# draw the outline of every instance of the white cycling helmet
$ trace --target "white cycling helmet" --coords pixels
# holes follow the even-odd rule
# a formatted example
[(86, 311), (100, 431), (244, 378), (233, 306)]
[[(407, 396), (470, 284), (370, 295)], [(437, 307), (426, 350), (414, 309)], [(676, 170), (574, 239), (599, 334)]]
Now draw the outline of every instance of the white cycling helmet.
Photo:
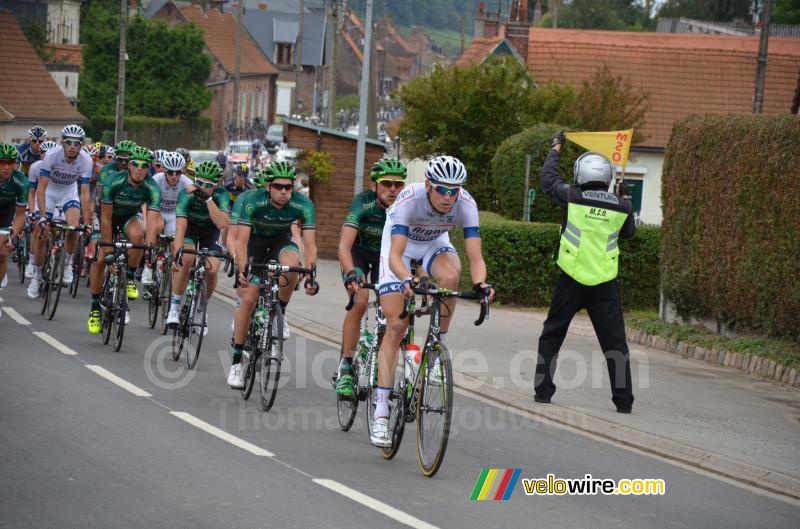
[(154, 161), (163, 165), (164, 158), (165, 156), (169, 151), (162, 149), (158, 149), (154, 151)]
[(574, 178), (575, 184), (579, 186), (592, 182), (597, 182), (605, 184), (606, 186), (610, 185), (613, 176), (613, 172), (611, 164), (605, 157), (597, 153), (591, 152), (586, 152), (576, 159), (574, 166)]
[(83, 146), (83, 150), (88, 154), (91, 156), (96, 156), (98, 152), (97, 147), (93, 144), (88, 144)]
[(180, 171), (184, 168), (186, 163), (184, 157), (180, 153), (176, 152), (168, 152), (162, 156), (161, 163), (164, 168), (170, 171)]
[(51, 140), (47, 140), (49, 141), (44, 141), (40, 146), (40, 151), (45, 152), (49, 151), (48, 150), (57, 146), (56, 142), (55, 142)]
[(85, 133), (83, 129), (79, 125), (73, 124), (69, 124), (64, 127), (61, 132), (61, 138), (74, 138), (78, 139), (82, 141), (85, 139)]
[(428, 162), (425, 173), (427, 179), (433, 182), (451, 185), (463, 185), (467, 178), (467, 172), (462, 162), (456, 158), (451, 156), (444, 155), (435, 157)]

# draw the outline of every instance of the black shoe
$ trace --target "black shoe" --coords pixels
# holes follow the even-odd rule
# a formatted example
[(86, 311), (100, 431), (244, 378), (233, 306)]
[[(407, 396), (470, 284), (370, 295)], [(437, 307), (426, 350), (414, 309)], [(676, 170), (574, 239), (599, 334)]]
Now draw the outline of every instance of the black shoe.
[(619, 413), (627, 414), (631, 414), (632, 412), (632, 407), (617, 407), (616, 411)]
[(534, 394), (534, 398), (535, 402), (540, 403), (551, 403), (551, 398), (549, 397), (541, 397), (537, 394)]

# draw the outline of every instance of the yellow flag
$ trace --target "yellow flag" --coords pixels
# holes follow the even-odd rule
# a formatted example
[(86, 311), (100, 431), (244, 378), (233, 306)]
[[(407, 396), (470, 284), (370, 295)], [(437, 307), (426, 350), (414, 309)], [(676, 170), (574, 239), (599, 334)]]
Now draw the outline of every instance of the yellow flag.
[(618, 165), (624, 168), (627, 164), (630, 146), (633, 133), (633, 128), (629, 130), (602, 132), (572, 132), (566, 133), (566, 138), (575, 143), (591, 151), (596, 152), (605, 156), (613, 163)]

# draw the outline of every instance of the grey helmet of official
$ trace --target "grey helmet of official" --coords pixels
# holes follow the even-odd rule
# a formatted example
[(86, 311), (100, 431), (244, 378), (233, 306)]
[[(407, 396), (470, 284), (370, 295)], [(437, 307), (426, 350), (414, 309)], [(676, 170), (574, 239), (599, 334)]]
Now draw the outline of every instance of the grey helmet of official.
[(587, 152), (577, 158), (574, 165), (574, 183), (579, 186), (595, 182), (602, 183), (609, 187), (613, 177), (613, 169), (611, 163), (603, 156), (597, 153), (591, 152)]

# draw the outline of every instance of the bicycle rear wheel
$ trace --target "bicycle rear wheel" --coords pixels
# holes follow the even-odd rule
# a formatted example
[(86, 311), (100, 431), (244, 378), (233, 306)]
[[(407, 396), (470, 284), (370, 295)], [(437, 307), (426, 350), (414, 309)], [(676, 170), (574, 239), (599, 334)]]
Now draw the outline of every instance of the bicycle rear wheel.
[[(357, 392), (358, 388), (356, 386), (351, 397), (343, 397), (336, 394), (337, 413), (340, 429), (345, 432), (350, 430), (354, 422), (358, 406), (358, 397)], [(333, 387), (336, 387), (337, 376), (335, 374), (332, 380)], [(358, 374), (357, 372), (352, 375), (357, 378)]]
[(268, 350), (263, 352), (261, 356), (261, 371), (260, 375), (261, 393), (261, 406), (264, 411), (269, 411), (273, 405), (279, 384), (283, 354), (283, 314), (279, 304), (270, 309), (272, 313), (266, 331), (268, 333), (267, 344)]
[(115, 310), (113, 313), (113, 318), (112, 323), (115, 327), (114, 332), (115, 337), (114, 350), (116, 353), (121, 349), (124, 333), (128, 301), (127, 296), (127, 287), (126, 274), (124, 269), (120, 269), (117, 273), (117, 297)]
[(172, 282), (172, 274), (165, 262), (161, 279), (159, 283), (160, 287), (159, 295), (161, 307), (161, 312), (160, 331), (162, 335), (165, 335), (167, 331), (167, 325), (166, 321), (171, 304)]
[(419, 378), (419, 394), (416, 413), (417, 425), (417, 453), (420, 470), (427, 477), (432, 477), (437, 473), (442, 464), (448, 441), (452, 415), (453, 385), (450, 353), (445, 344), (439, 342), (428, 348)]
[(45, 315), (48, 309), (50, 298), (50, 289), (51, 271), (53, 267), (52, 252), (49, 239), (48, 241), (47, 252), (44, 257), (40, 286), (40, 293), (41, 301), (40, 314)]
[(193, 370), (198, 360), (206, 325), (205, 321), (207, 308), (206, 291), (206, 285), (205, 281), (201, 281), (198, 285), (192, 301), (189, 313), (187, 333), (182, 349), (186, 351), (185, 356), (188, 368)]
[(247, 354), (242, 356), (242, 366), (245, 371), (244, 378), (244, 384), (240, 391), (243, 400), (248, 400), (255, 384), (256, 368), (258, 358), (263, 355), (263, 351), (261, 354), (257, 354), (257, 350), (254, 349), (250, 351), (246, 351)]
[(65, 263), (65, 251), (63, 247), (59, 249), (53, 264), (50, 275), (53, 281), (48, 286), (48, 293), (49, 301), (46, 315), (48, 320), (52, 320), (56, 312), (62, 287), (63, 270)]
[(107, 345), (110, 340), (112, 328), (112, 324), (114, 300), (113, 296), (116, 291), (111, 284), (113, 275), (107, 268), (105, 275), (105, 279), (103, 285), (102, 298), (102, 324), (103, 344)]
[(85, 262), (85, 241), (84, 236), (82, 233), (77, 241), (75, 254), (73, 258), (73, 280), (70, 286), (70, 294), (72, 298), (76, 298), (80, 282), (81, 274), (83, 270)]
[(25, 270), (28, 260), (27, 236), (20, 236), (18, 239), (17, 247), (15, 251), (17, 256), (17, 265), (21, 284), (24, 284), (25, 280)]

